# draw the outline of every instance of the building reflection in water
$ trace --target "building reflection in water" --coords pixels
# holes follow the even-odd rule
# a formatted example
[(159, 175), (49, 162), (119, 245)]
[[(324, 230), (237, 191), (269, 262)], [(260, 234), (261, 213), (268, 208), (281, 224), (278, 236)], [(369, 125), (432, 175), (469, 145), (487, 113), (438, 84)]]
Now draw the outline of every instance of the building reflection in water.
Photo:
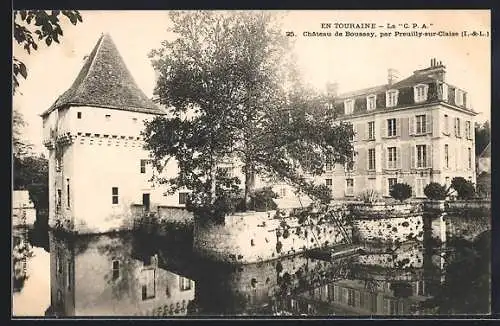
[(186, 315), (188, 305), (194, 298), (195, 284), (192, 280), (159, 267), (157, 255), (146, 257), (133, 257), (133, 250), (134, 243), (132, 234), (63, 237), (50, 234), (51, 307), (46, 314), (60, 316), (179, 316)]
[(309, 315), (320, 316), (343, 315), (402, 315), (431, 314), (436, 312), (424, 309), (424, 303), (442, 291), (445, 280), (445, 257), (450, 249), (447, 244), (434, 236), (444, 232), (439, 229), (429, 228), (423, 242), (411, 242), (400, 245), (369, 248), (361, 255), (330, 261), (315, 259), (302, 255), (254, 264), (235, 266), (208, 262), (195, 255), (188, 244), (167, 244), (167, 239), (150, 236), (140, 238), (133, 234), (85, 236), (72, 237), (50, 236), (51, 307), (48, 311), (49, 315), (70, 316), (174, 316), (192, 315), (205, 316), (265, 315), (269, 316), (286, 315)]
[(392, 249), (389, 254), (386, 247), (383, 252), (369, 253), (345, 259), (340, 259), (330, 262), (298, 256), (257, 264), (240, 266), (224, 273), (207, 272), (206, 275), (218, 275), (214, 277), (197, 280), (197, 303), (202, 314), (241, 315), (313, 315), (317, 316), (336, 315), (405, 315), (425, 313), (418, 305), (432, 296), (432, 292), (442, 281), (442, 275), (441, 260), (436, 260), (434, 251), (426, 251), (422, 244), (414, 243)]

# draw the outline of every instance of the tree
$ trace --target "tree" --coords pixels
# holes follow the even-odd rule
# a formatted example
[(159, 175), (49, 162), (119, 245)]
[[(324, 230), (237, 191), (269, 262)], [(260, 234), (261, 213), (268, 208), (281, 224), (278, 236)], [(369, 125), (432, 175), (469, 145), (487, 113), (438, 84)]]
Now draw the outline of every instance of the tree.
[(390, 196), (393, 198), (402, 202), (407, 199), (411, 197), (412, 193), (412, 189), (411, 186), (405, 183), (396, 183), (391, 187), (390, 192)]
[(482, 125), (478, 123), (475, 124), (475, 150), (476, 156), (479, 156), (490, 142), (491, 140), (491, 132), (490, 125), (489, 121), (485, 121)]
[[(64, 35), (60, 23), (61, 14), (66, 17), (74, 25), (83, 20), (79, 12), (74, 10), (54, 10), (50, 11), (38, 10), (13, 10), (13, 36), (14, 40), (30, 54), (32, 50), (38, 50), (38, 41), (44, 41), (48, 47), (54, 42), (59, 43), (59, 37)], [(13, 57), (13, 93), (19, 85), (18, 75), (20, 74), (25, 80), (28, 74), (26, 65), (15, 57)]]
[(430, 182), (424, 189), (424, 193), (426, 197), (432, 200), (445, 200), (448, 195), (447, 187), (438, 183), (434, 182)]
[(452, 179), (451, 183), (451, 187), (456, 190), (458, 198), (461, 199), (469, 199), (473, 198), (475, 193), (475, 189), (474, 184), (470, 181), (462, 177), (456, 177)]
[[(160, 181), (167, 183), (172, 191), (185, 187), (192, 191), (188, 199), (195, 205), (191, 208), (212, 207), (217, 200), (235, 191), (238, 182), (237, 178), (229, 179), (217, 174), (218, 163), (227, 160), (241, 162), (244, 176), (244, 203), (248, 205), (254, 191), (256, 175), (272, 180), (282, 180), (294, 185), (300, 190), (310, 195), (317, 192), (317, 188), (303, 176), (305, 171), (315, 175), (323, 172), (324, 159), (328, 154), (333, 161), (343, 163), (352, 155), (352, 147), (349, 141), (352, 130), (350, 124), (340, 123), (333, 128), (334, 112), (324, 110), (324, 98), (301, 84), (291, 56), (290, 41), (279, 28), (273, 14), (264, 12), (233, 12), (229, 13), (207, 12), (173, 12), (169, 15), (173, 23), (172, 31), (179, 36), (174, 42), (164, 41), (161, 48), (152, 51), (153, 65), (160, 75), (155, 91), (161, 103), (169, 109), (168, 117), (159, 117), (147, 124), (144, 133), (146, 148), (150, 150), (157, 165), (167, 157), (175, 157), (179, 170), (178, 177)], [(218, 188), (217, 184), (225, 185)]]

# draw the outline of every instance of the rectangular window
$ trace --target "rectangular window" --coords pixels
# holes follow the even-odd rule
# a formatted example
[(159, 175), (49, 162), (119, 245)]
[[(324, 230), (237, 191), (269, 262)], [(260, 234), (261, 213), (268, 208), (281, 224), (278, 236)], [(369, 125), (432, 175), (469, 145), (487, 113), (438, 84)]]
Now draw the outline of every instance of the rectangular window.
[(325, 179), (326, 186), (330, 188), (332, 188), (333, 184), (332, 179)]
[(286, 197), (287, 192), (285, 187), (281, 187), (283, 188), (280, 188), (280, 197)]
[(56, 268), (58, 273), (61, 274), (62, 272), (62, 258), (60, 254), (58, 252), (56, 259)]
[(333, 171), (334, 167), (334, 163), (332, 155), (330, 155), (330, 154), (326, 156), (325, 169), (327, 171)]
[(58, 189), (57, 192), (57, 210), (60, 210), (62, 202), (62, 193), (61, 189)]
[(107, 114), (105, 116), (106, 121), (110, 121), (111, 115)]
[(149, 160), (141, 159), (140, 162), (140, 173), (142, 174), (146, 173), (146, 169), (147, 161)]
[(67, 206), (69, 209), (70, 205), (70, 185), (69, 181), (71, 180), (67, 179)]
[(179, 194), (179, 204), (181, 205), (185, 205), (187, 201), (187, 197), (188, 193), (182, 192), (180, 193)]
[(386, 94), (386, 106), (389, 107), (393, 107), (397, 106), (397, 102), (398, 92), (396, 91), (388, 91)]
[(179, 280), (179, 287), (180, 291), (186, 291), (191, 289), (191, 280), (187, 278), (183, 277), (180, 277)]
[(424, 168), (426, 167), (427, 159), (427, 150), (426, 152), (427, 146), (425, 145), (418, 145), (416, 146), (417, 150), (417, 168)]
[(396, 159), (397, 161), (396, 154), (396, 147), (388, 147), (387, 150), (387, 160), (388, 158), (387, 165), (388, 169), (395, 169), (397, 165), (396, 164)]
[(345, 108), (345, 114), (351, 114), (353, 113), (354, 105), (354, 100), (345, 100), (344, 104)]
[(414, 99), (416, 103), (422, 102), (426, 100), (427, 100), (427, 89), (426, 85), (419, 85), (414, 88)]
[(445, 163), (445, 167), (448, 168), (449, 168), (449, 145), (447, 144), (445, 144), (444, 149)]
[(62, 169), (62, 165), (63, 163), (62, 158), (62, 154), (57, 152), (56, 150), (56, 172), (60, 172)]
[(467, 139), (472, 139), (471, 134), (471, 123), (470, 121), (466, 121), (465, 130), (465, 134)]
[(460, 118), (456, 118), (455, 121), (455, 136), (457, 137), (461, 137), (460, 122)]
[(448, 135), (449, 133), (449, 119), (448, 115), (445, 114), (444, 117), (444, 133)]
[(439, 99), (443, 101), (448, 101), (448, 85), (444, 83), (440, 83), (438, 89)]
[(112, 279), (115, 280), (119, 278), (120, 276), (120, 262), (117, 260), (113, 260), (112, 263)]
[(119, 202), (118, 187), (112, 187), (112, 204), (118, 204)]
[(368, 139), (370, 140), (374, 140), (375, 138), (375, 123), (374, 121), (370, 121), (369, 123), (368, 121)]
[(422, 197), (426, 196), (424, 195), (425, 181), (427, 181), (423, 178), (417, 178), (416, 181), (416, 186), (415, 191), (416, 197)]
[(142, 296), (142, 300), (152, 299), (155, 298), (156, 294), (156, 285), (155, 283), (156, 269), (152, 268), (142, 269), (141, 274)]
[(67, 269), (67, 287), (69, 291), (71, 289), (72, 271), (72, 267), (71, 260), (68, 260)]
[(472, 155), (471, 148), (468, 148), (468, 168), (471, 169), (472, 169)]
[(388, 195), (389, 195), (392, 188), (397, 182), (397, 178), (388, 178)]
[(346, 196), (353, 196), (354, 192), (354, 179), (346, 179)]
[(372, 95), (367, 97), (367, 109), (368, 111), (373, 110), (376, 108), (376, 96), (374, 95)]
[(416, 118), (416, 134), (422, 134), (426, 133), (426, 115), (417, 115)]
[(374, 165), (376, 164), (375, 157), (375, 149), (368, 149), (368, 169), (371, 170), (375, 170), (376, 166)]
[(77, 112), (77, 119), (81, 119), (82, 117), (82, 113), (81, 112)]
[(459, 106), (463, 105), (464, 101), (464, 92), (462, 90), (458, 89), (456, 89), (455, 96), (455, 101), (456, 105), (460, 105)]
[(387, 135), (388, 137), (392, 137), (396, 136), (396, 119), (394, 118), (390, 119), (387, 119)]

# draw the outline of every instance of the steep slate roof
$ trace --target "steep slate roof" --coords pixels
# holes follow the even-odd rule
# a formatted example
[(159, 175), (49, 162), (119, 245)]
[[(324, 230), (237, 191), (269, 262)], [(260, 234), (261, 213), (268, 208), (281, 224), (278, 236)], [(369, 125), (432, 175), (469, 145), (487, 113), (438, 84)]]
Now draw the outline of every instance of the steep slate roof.
[(51, 107), (42, 114), (43, 117), (54, 110), (67, 105), (101, 107), (137, 112), (156, 114), (166, 114), (159, 107), (140, 90), (130, 72), (127, 68), (112, 39), (108, 34), (102, 34), (83, 66), (77, 77), (70, 88), (59, 97)]
[(491, 158), (491, 142), (490, 142), (479, 156), (481, 158)]

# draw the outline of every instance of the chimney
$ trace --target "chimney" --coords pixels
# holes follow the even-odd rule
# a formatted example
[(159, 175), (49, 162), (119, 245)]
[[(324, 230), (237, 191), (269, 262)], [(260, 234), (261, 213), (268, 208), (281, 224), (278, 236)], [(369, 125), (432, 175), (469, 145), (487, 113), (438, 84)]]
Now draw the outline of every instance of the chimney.
[(334, 82), (336, 83), (327, 83), (326, 87), (327, 91), (327, 93), (328, 97), (333, 99), (333, 98), (337, 97), (338, 93), (338, 89), (339, 87), (338, 83)]
[(398, 81), (399, 77), (399, 73), (396, 69), (390, 68), (388, 70), (388, 83), (389, 85), (393, 85), (394, 83)]
[(430, 67), (414, 71), (415, 76), (416, 75), (426, 75), (432, 78), (434, 78), (442, 82), (445, 82), (446, 67), (443, 65), (442, 61), (439, 61), (435, 58), (431, 58), (430, 63)]

